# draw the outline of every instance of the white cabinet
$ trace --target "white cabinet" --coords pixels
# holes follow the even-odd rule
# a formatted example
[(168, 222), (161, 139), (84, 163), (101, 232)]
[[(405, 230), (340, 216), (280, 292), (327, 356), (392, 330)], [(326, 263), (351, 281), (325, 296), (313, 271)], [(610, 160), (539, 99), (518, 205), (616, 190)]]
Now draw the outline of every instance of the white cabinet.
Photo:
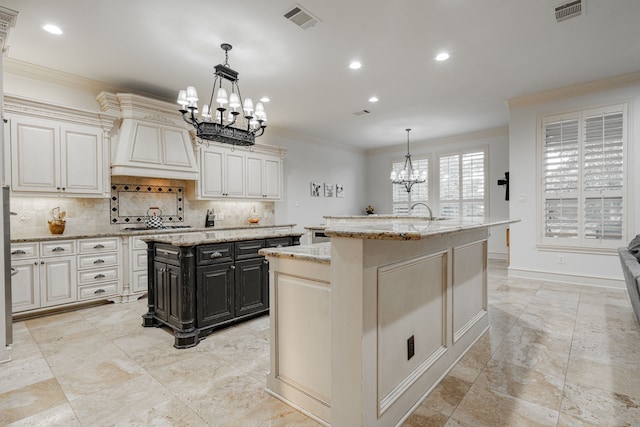
[(116, 237), (104, 237), (106, 238), (84, 239), (78, 240), (77, 272), (78, 293), (77, 298), (81, 301), (117, 296), (121, 292), (122, 284), (120, 238)]
[(246, 198), (257, 198), (274, 200), (278, 200), (282, 198), (282, 162), (279, 156), (256, 153), (248, 153), (246, 156)]
[(200, 178), (196, 186), (196, 199), (214, 199), (241, 198), (272, 200), (282, 200), (283, 171), (281, 154), (285, 151), (279, 147), (253, 146), (251, 151), (245, 149), (211, 144), (212, 145), (198, 147), (198, 159), (200, 171)]
[(215, 146), (200, 148), (199, 155), (200, 179), (197, 186), (197, 197), (203, 199), (234, 198), (243, 198), (245, 195), (245, 156), (242, 152)]
[(75, 124), (61, 124), (53, 120), (15, 116), (10, 118), (11, 164), (11, 187), (14, 192), (45, 193), (52, 193), (91, 197), (103, 197), (106, 191), (105, 178), (105, 146), (102, 136), (102, 130), (94, 127)]
[(68, 303), (76, 301), (76, 282), (75, 273), (76, 269), (75, 246), (75, 240), (59, 241), (16, 243), (11, 245), (11, 252), (12, 266), (19, 272), (12, 277), (12, 309), (13, 313)]
[(148, 275), (147, 264), (147, 244), (143, 241), (141, 237), (130, 237), (129, 247), (130, 249), (130, 258), (129, 262), (130, 266), (130, 272), (129, 276), (130, 284), (130, 292), (134, 294), (140, 294), (148, 291), (147, 280)]

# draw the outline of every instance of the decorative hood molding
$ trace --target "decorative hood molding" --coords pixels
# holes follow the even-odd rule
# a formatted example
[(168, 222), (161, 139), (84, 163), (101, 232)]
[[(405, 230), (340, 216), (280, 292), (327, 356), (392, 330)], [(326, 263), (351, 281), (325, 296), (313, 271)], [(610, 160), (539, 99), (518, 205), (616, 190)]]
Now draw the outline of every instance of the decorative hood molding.
[(117, 115), (122, 119), (111, 153), (111, 176), (132, 176), (189, 180), (197, 180), (199, 176), (191, 137), (181, 117), (176, 112), (175, 105), (132, 94), (101, 92), (96, 98), (102, 111)]

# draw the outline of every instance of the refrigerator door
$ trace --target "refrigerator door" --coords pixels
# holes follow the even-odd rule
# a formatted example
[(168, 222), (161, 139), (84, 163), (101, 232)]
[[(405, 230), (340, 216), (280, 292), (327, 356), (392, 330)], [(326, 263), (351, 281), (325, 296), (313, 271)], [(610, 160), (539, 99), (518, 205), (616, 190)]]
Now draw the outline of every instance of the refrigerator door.
[(11, 273), (10, 236), (10, 210), (9, 206), (10, 200), (10, 191), (8, 186), (2, 187), (3, 211), (3, 224), (4, 258), (4, 282), (5, 310), (6, 346), (11, 345), (13, 341), (12, 330), (12, 292)]

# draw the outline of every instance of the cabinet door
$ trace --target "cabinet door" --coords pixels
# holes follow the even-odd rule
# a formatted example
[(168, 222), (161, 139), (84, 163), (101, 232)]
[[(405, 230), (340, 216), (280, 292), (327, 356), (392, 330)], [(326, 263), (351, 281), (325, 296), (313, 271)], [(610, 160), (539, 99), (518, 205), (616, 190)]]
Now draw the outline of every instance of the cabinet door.
[(98, 130), (93, 128), (80, 126), (63, 126), (61, 130), (61, 156), (60, 161), (61, 185), (65, 193), (99, 194), (104, 192), (104, 158), (102, 136)]
[(236, 317), (267, 310), (269, 306), (268, 289), (268, 265), (263, 257), (236, 262), (235, 279), (235, 299)]
[(12, 295), (12, 311), (15, 313), (27, 310), (40, 308), (40, 295), (39, 264), (38, 260), (24, 260), (22, 261), (13, 261), (11, 266), (17, 270), (17, 274), (13, 275), (11, 279)]
[(77, 301), (76, 260), (75, 256), (71, 257), (54, 257), (41, 261), (40, 268), (41, 290), (41, 306), (45, 307)]
[(25, 118), (15, 119), (11, 121), (11, 179), (12, 190), (17, 191), (44, 192), (57, 192), (60, 185), (58, 181), (59, 153), (59, 140), (58, 127), (54, 124), (45, 120), (32, 120)]
[(221, 151), (211, 151), (203, 149), (200, 155), (200, 159), (201, 177), (199, 185), (200, 185), (200, 196), (204, 198), (218, 198), (223, 197), (223, 184), (224, 178), (223, 171), (224, 153)]
[(168, 300), (165, 305), (168, 309), (167, 316), (167, 321), (177, 327), (182, 328), (182, 322), (184, 320), (182, 301), (183, 303), (182, 292), (182, 280), (181, 269), (180, 267), (166, 264), (165, 273), (165, 281), (167, 285), (167, 292)]
[(153, 296), (153, 301), (155, 316), (162, 321), (167, 321), (168, 317), (168, 306), (167, 306), (169, 297), (168, 286), (165, 273), (167, 265), (164, 263), (158, 262), (154, 262), (154, 278), (153, 287), (154, 291)]
[(225, 188), (224, 195), (227, 197), (244, 197), (245, 193), (245, 172), (244, 165), (245, 159), (244, 154), (234, 151), (228, 151), (225, 155)]
[(246, 196), (249, 198), (264, 198), (263, 183), (263, 158), (258, 154), (247, 154), (246, 159)]
[(197, 270), (196, 311), (197, 315), (196, 322), (196, 326), (200, 328), (217, 324), (233, 318), (235, 314), (233, 299), (234, 284), (233, 263), (228, 262), (199, 268)]
[(282, 199), (282, 171), (280, 158), (276, 157), (267, 157), (264, 159), (263, 170), (263, 192), (265, 198), (274, 199)]

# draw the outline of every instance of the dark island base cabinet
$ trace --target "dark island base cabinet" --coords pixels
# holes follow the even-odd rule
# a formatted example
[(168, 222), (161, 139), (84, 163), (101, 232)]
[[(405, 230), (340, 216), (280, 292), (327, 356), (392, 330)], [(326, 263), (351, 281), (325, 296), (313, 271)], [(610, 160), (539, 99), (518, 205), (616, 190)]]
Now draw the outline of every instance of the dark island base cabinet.
[(183, 247), (179, 247), (153, 242), (148, 243), (149, 269), (149, 310), (143, 317), (143, 327), (169, 325), (174, 331), (176, 348), (187, 348), (197, 345), (200, 339), (215, 330), (268, 313), (269, 303), (268, 262), (257, 253), (262, 247), (275, 247), (299, 244), (299, 237), (292, 237), (263, 239)]

